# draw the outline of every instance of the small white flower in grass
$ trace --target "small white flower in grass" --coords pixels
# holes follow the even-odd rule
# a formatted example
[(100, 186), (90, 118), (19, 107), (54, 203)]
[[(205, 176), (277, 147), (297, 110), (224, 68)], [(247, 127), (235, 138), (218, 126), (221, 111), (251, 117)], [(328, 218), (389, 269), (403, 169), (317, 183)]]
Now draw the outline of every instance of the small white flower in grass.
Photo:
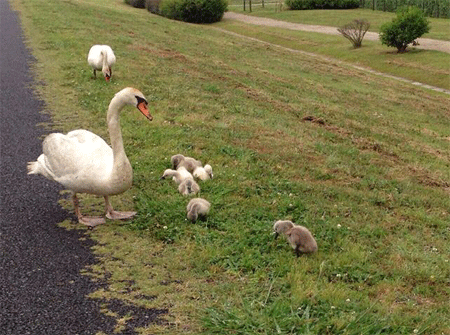
[(350, 302), (350, 299), (346, 299), (346, 302)]
[(337, 224), (337, 228), (341, 228), (341, 224)]
[(416, 334), (420, 331), (418, 329), (414, 329), (413, 332), (415, 334)]
[(335, 276), (340, 278), (341, 276), (341, 274), (337, 273), (339, 274), (335, 274), (337, 275)]
[(335, 306), (331, 306), (331, 309), (335, 309), (336, 307)]
[(163, 226), (163, 229), (168, 229), (168, 227), (167, 226)]
[(439, 250), (435, 247), (433, 247), (432, 250), (433, 252), (437, 252)]

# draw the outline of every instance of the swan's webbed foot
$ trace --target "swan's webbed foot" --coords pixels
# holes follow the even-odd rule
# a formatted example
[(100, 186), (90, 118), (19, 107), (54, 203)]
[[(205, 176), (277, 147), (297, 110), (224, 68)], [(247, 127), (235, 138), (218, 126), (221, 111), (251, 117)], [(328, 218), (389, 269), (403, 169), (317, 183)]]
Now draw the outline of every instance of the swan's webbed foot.
[(105, 206), (106, 216), (108, 219), (115, 220), (124, 220), (132, 218), (137, 213), (135, 212), (123, 212), (115, 211), (111, 205), (109, 201), (109, 200), (108, 196), (104, 196), (105, 202)]
[(104, 217), (86, 217), (82, 215), (80, 210), (79, 207), (79, 201), (77, 196), (75, 192), (73, 195), (73, 201), (75, 213), (78, 218), (78, 222), (91, 228), (92, 228), (98, 225), (106, 223), (106, 221)]
[(113, 220), (126, 220), (131, 218), (136, 215), (136, 212), (121, 212), (112, 210), (107, 212), (106, 215), (107, 218)]
[(87, 217), (81, 216), (83, 217), (78, 217), (78, 221), (82, 224), (92, 228), (101, 224), (105, 224), (106, 222), (105, 218), (101, 217)]

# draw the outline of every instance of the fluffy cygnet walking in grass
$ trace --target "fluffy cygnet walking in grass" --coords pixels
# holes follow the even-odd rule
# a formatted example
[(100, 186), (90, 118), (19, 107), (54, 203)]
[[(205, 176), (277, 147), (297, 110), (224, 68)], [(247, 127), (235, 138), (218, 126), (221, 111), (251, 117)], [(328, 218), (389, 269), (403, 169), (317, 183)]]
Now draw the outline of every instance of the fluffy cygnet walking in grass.
[(210, 179), (214, 178), (213, 177), (212, 167), (208, 164), (207, 164), (203, 167), (196, 167), (193, 172), (193, 176), (196, 178), (198, 178), (203, 181)]
[(202, 167), (202, 162), (193, 158), (189, 157), (186, 157), (181, 154), (178, 154), (171, 157), (172, 168), (174, 169), (178, 169), (180, 167), (185, 167), (192, 174), (197, 167)]
[(187, 169), (183, 167), (180, 167), (176, 170), (170, 169), (166, 169), (161, 177), (161, 179), (165, 179), (168, 177), (172, 177), (172, 178), (177, 184), (181, 184), (184, 180), (189, 179), (193, 179), (192, 175)]
[(199, 186), (194, 180), (195, 179), (188, 178), (183, 181), (180, 184), (178, 188), (179, 192), (183, 195), (189, 195), (198, 193), (200, 191), (200, 187)]
[(206, 200), (202, 198), (194, 198), (188, 203), (187, 208), (187, 218), (192, 221), (194, 222), (199, 218), (203, 219), (206, 218), (207, 214), (209, 213), (210, 207), (210, 203)]
[(275, 222), (273, 229), (276, 237), (280, 234), (284, 234), (286, 236), (287, 240), (294, 250), (298, 258), (301, 253), (315, 253), (318, 249), (317, 244), (314, 238), (311, 233), (308, 229), (304, 227), (299, 225), (295, 225), (290, 221), (284, 221), (280, 220), (280, 221)]

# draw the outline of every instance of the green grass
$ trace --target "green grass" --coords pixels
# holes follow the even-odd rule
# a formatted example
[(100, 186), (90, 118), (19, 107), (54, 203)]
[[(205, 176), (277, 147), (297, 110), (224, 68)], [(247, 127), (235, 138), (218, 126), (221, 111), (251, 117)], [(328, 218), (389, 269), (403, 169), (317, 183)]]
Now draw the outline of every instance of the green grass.
[[(295, 23), (331, 26), (334, 27), (340, 27), (356, 19), (364, 19), (371, 24), (369, 31), (375, 32), (379, 32), (382, 24), (390, 22), (396, 17), (395, 13), (384, 12), (367, 9), (331, 10), (287, 10), (286, 6), (280, 11), (275, 11), (275, 2), (266, 2), (265, 8), (261, 8), (260, 1), (252, 1), (260, 5), (253, 5), (251, 13), (247, 6), (245, 12), (242, 5), (243, 1), (239, 0), (229, 0), (229, 10), (244, 14), (265, 17)], [(422, 37), (450, 41), (450, 19), (428, 18), (431, 28), (429, 33), (423, 35)]]
[[(119, 0), (59, 1), (55, 0), (13, 1), (19, 10), (30, 47), (37, 60), (34, 70), (40, 83), (37, 89), (58, 130), (85, 128), (107, 138), (105, 116), (108, 103), (115, 93), (125, 86), (137, 87), (147, 96), (154, 119), (150, 124), (131, 108), (123, 111), (121, 121), (126, 151), (134, 169), (134, 187), (113, 200), (118, 210), (136, 209), (139, 215), (129, 223), (111, 222), (86, 233), (99, 243), (93, 249), (100, 261), (83, 272), (94, 280), (105, 280), (106, 287), (91, 294), (91, 299), (119, 299), (136, 306), (169, 310), (160, 323), (141, 326), (139, 334), (449, 334), (449, 239), (450, 133), (449, 96), (324, 60), (253, 41), (217, 30), (224, 25), (194, 25), (171, 21), (128, 6)], [(172, 181), (159, 181), (164, 169), (170, 167), (170, 156), (179, 152), (213, 165), (215, 179), (201, 184), (201, 196), (213, 203), (208, 220), (193, 224), (186, 221), (185, 207), (189, 199), (180, 195)], [(274, 240), (270, 228), (276, 219), (290, 219), (309, 228), (319, 244), (318, 254), (296, 258), (284, 239)], [(112, 81), (92, 80), (85, 56), (93, 43), (111, 44), (117, 56)], [(87, 196), (82, 198), (82, 211), (87, 214), (102, 210), (102, 200)], [(118, 332), (132, 315), (118, 316), (105, 305), (104, 312), (116, 317)], [(64, 196), (60, 203), (70, 211), (74, 209)], [(85, 229), (64, 221), (66, 229)], [(278, 36), (288, 39), (291, 33), (277, 31)], [(421, 53), (409, 53), (409, 58), (421, 57)], [(429, 53), (430, 59), (441, 54)]]
[(354, 49), (349, 41), (341, 36), (288, 30), (279, 28), (258, 26), (239, 22), (232, 20), (226, 20), (215, 25), (231, 32), (257, 39), (276, 45), (296, 50), (308, 52), (361, 66), (392, 75), (449, 90), (450, 86), (450, 54), (436, 51), (414, 50), (405, 53), (397, 54), (396, 49), (384, 47), (377, 41), (364, 41), (361, 48)]

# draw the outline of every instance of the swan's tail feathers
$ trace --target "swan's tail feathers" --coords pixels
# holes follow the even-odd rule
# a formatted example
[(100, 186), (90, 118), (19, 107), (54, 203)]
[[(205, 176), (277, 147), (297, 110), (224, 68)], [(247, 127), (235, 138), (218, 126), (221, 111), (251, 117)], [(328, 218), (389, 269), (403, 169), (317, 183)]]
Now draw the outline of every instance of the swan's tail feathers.
[(27, 165), (27, 169), (28, 173), (26, 174), (39, 174), (40, 172), (40, 165), (38, 161), (34, 161), (32, 162), (28, 162)]

